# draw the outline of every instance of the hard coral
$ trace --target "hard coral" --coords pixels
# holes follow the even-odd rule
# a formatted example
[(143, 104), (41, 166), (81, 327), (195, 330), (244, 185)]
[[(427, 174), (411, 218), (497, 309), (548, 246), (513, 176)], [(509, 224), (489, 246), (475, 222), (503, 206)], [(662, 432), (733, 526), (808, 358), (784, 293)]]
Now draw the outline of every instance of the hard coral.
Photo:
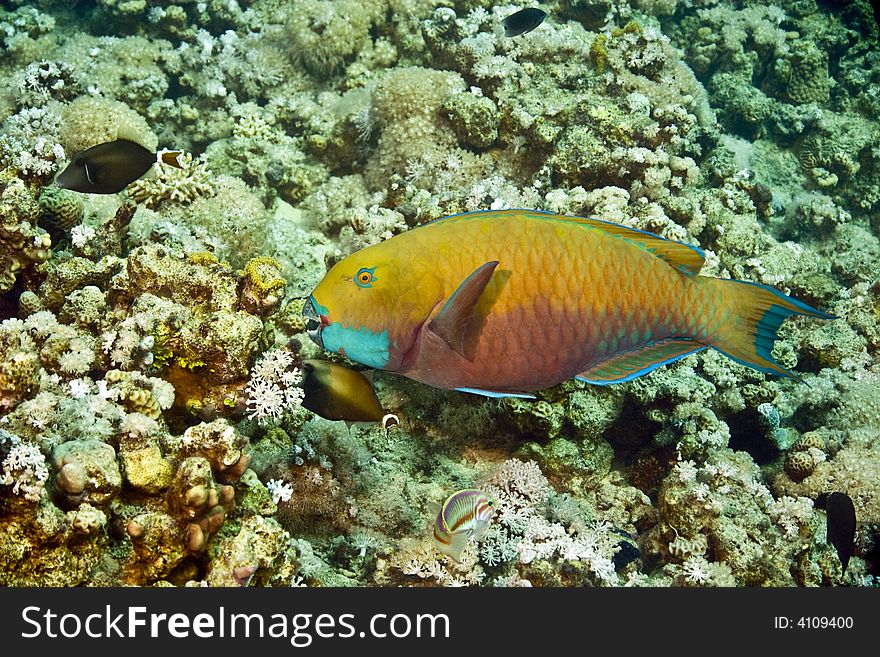
[(286, 284), (281, 275), (281, 264), (273, 258), (264, 256), (250, 260), (245, 266), (242, 279), (241, 296), (241, 307), (248, 312), (260, 316), (267, 316), (273, 314), (280, 306), (284, 299)]
[(186, 153), (179, 158), (182, 164), (182, 168), (161, 164), (154, 165), (152, 176), (148, 175), (133, 182), (127, 189), (133, 199), (151, 209), (157, 209), (167, 203), (186, 205), (200, 197), (213, 195), (212, 173), (205, 166), (202, 158), (194, 160), (192, 154)]
[(815, 102), (820, 103), (827, 102), (829, 97), (828, 55), (811, 40), (800, 40), (791, 45), (791, 50), (788, 62), (789, 69), (786, 96), (791, 102), (799, 104)]
[(456, 73), (413, 67), (395, 69), (385, 74), (373, 91), (370, 113), (377, 131), (377, 153), (369, 162), (366, 177), (369, 185), (383, 187), (392, 173), (406, 174), (412, 161), (440, 164), (456, 147), (454, 135), (448, 131), (446, 120), (442, 115), (442, 105), (448, 96), (465, 88), (464, 80)]
[(158, 140), (144, 119), (124, 103), (102, 97), (88, 96), (80, 96), (65, 106), (61, 112), (60, 143), (71, 157), (92, 146), (117, 139), (121, 130), (132, 137), (149, 150), (157, 149)]
[(51, 240), (48, 234), (36, 225), (41, 212), (38, 202), (25, 183), (10, 169), (5, 169), (0, 172), (0, 292), (6, 292), (12, 289), (19, 274), (32, 264), (44, 262), (51, 257)]
[(291, 52), (294, 59), (303, 63), (309, 71), (317, 75), (324, 75), (337, 69), (348, 59), (352, 57), (370, 41), (370, 27), (384, 17), (385, 3), (377, 0), (363, 2), (356, 0), (338, 0), (332, 3), (325, 0), (307, 0), (297, 4), (286, 20), (290, 38)]

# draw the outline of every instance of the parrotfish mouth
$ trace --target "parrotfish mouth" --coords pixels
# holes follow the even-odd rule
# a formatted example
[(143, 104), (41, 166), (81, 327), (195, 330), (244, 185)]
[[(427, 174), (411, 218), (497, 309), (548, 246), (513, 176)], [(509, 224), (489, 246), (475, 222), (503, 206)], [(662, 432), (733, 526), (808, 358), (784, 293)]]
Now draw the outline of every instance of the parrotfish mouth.
[(320, 316), (316, 310), (313, 298), (310, 296), (306, 301), (303, 308), (302, 315), (305, 321), (305, 326), (308, 337), (321, 348), (324, 349), (323, 339), (321, 332), (327, 321), (325, 316)]

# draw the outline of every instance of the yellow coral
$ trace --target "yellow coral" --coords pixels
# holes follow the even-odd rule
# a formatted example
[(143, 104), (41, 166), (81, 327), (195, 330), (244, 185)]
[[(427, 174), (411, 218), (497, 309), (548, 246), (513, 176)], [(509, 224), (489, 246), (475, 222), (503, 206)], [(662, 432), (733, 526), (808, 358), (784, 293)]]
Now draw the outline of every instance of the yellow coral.
[(206, 365), (206, 362), (196, 358), (191, 359), (183, 356), (178, 356), (175, 362), (181, 367), (185, 369), (192, 370)]
[(199, 251), (188, 254), (187, 259), (189, 263), (201, 266), (209, 266), (221, 263), (214, 254), (208, 251)]
[(241, 305), (244, 310), (255, 315), (269, 315), (277, 309), (283, 299), (287, 282), (281, 277), (281, 264), (272, 257), (263, 256), (254, 258), (247, 262), (244, 268), (241, 295)]
[(607, 42), (609, 38), (604, 34), (598, 34), (594, 40), (590, 48), (589, 55), (591, 60), (599, 73), (604, 72), (608, 62)]

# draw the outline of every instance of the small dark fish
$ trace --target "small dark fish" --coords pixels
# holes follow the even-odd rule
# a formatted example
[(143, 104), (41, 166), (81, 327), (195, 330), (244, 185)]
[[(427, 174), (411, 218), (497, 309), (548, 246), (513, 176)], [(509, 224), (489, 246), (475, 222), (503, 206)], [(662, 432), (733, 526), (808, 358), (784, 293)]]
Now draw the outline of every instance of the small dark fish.
[(342, 420), (348, 423), (359, 422), (376, 422), (381, 424), (385, 430), (400, 423), (396, 415), (385, 413), (369, 379), (360, 372), (338, 364), (322, 360), (304, 360), (302, 367), (304, 376), (303, 381), (304, 396), (302, 406), (328, 420)]
[(826, 541), (835, 547), (842, 566), (842, 572), (845, 573), (849, 560), (853, 553), (856, 527), (856, 518), (854, 505), (851, 498), (846, 494), (838, 492), (828, 493), (825, 503), (827, 518), (827, 528)]
[(620, 541), (618, 545), (620, 549), (613, 555), (612, 560), (617, 571), (621, 570), (627, 565), (640, 557), (640, 551), (637, 545), (629, 541)]
[(548, 13), (536, 8), (524, 8), (506, 17), (502, 22), (505, 29), (505, 37), (515, 37), (526, 33), (535, 29), (543, 22)]
[(87, 149), (75, 155), (62, 173), (58, 175), (55, 182), (58, 187), (84, 193), (107, 194), (117, 193), (148, 172), (154, 163), (159, 162), (182, 168), (179, 157), (183, 152), (163, 150), (153, 152), (131, 140), (119, 138), (114, 141), (102, 143)]

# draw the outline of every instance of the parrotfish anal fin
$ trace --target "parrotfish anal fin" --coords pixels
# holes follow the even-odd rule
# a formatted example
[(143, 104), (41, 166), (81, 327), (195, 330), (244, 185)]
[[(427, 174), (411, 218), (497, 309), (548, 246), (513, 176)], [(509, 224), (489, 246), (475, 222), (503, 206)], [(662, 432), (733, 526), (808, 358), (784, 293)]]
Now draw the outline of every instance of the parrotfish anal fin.
[(476, 337), (482, 325), (475, 311), (478, 300), (491, 279), (499, 261), (490, 261), (477, 268), (463, 281), (449, 298), (437, 316), (428, 324), (427, 329), (437, 335), (455, 351), (467, 359), (472, 359), (475, 351)]
[(705, 255), (701, 248), (666, 239), (653, 234), (610, 222), (594, 219), (562, 216), (561, 218), (593, 227), (613, 236), (621, 238), (636, 244), (680, 271), (687, 275), (697, 275), (704, 265)]
[(615, 356), (577, 375), (577, 379), (596, 385), (606, 385), (626, 382), (648, 373), (656, 368), (707, 348), (708, 346), (687, 338), (670, 338), (662, 341), (650, 344), (640, 349)]
[(463, 387), (454, 388), (457, 391), (480, 395), (492, 398), (505, 398), (510, 397), (514, 398), (535, 399), (534, 395), (528, 393), (504, 392), (492, 391), (474, 388)]

